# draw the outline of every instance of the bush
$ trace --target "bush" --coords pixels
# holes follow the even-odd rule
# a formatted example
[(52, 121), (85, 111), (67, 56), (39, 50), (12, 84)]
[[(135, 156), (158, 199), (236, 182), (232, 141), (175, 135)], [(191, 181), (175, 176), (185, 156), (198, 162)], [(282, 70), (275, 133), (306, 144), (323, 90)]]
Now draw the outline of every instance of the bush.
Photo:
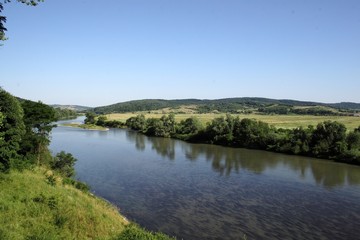
[(57, 171), (62, 175), (65, 177), (73, 177), (75, 174), (74, 166), (77, 159), (72, 156), (72, 154), (62, 151), (55, 156), (57, 157), (54, 157), (53, 161), (51, 164), (51, 168), (56, 171)]

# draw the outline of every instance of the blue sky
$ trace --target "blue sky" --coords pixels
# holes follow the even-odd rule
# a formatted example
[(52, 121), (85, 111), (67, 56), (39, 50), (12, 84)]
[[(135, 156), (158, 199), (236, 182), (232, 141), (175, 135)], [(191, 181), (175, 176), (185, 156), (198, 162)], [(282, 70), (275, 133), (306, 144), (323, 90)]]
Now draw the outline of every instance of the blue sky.
[(68, 0), (56, 1), (46, 0), (37, 7), (27, 7), (14, 1), (4, 5), (3, 15), (7, 16), (8, 39), (0, 49), (0, 86), (17, 96), (52, 104), (73, 104), (97, 106), (130, 100), (151, 98), (172, 99), (192, 98), (211, 99), (234, 97), (262, 97), (330, 102), (352, 101), (360, 103), (360, 0), (161, 0), (106, 0), (102, 1), (84, 0)]

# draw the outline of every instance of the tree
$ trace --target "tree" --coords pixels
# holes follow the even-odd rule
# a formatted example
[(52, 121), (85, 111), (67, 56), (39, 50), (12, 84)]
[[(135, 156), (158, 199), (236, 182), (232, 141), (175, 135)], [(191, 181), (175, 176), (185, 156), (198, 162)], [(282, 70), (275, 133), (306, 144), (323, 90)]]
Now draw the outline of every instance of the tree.
[[(6, 39), (5, 36), (5, 31), (7, 31), (7, 30), (4, 25), (5, 22), (6, 24), (6, 18), (5, 16), (1, 16), (0, 14), (0, 40), (4, 41)], [(3, 6), (1, 2), (0, 4), (0, 13), (2, 12), (3, 8)]]
[(72, 154), (61, 151), (61, 152), (57, 154), (54, 158), (52, 163), (51, 164), (51, 168), (59, 172), (64, 176), (69, 178), (74, 176), (75, 174), (74, 166), (77, 159), (72, 156)]
[(107, 117), (103, 115), (101, 116), (99, 116), (97, 120), (96, 124), (100, 126), (105, 126), (106, 120), (107, 122)]
[(85, 121), (84, 119), (85, 124), (95, 124), (96, 120), (95, 121), (96, 114), (92, 112), (87, 112), (85, 116), (86, 116)]
[(142, 114), (132, 117), (126, 120), (126, 126), (134, 130), (139, 131), (145, 131), (147, 126), (145, 116)]
[(346, 127), (342, 124), (335, 121), (327, 121), (318, 124), (312, 135), (312, 140), (311, 144), (313, 156), (322, 157), (334, 157), (338, 156), (342, 154), (346, 148)]
[(191, 134), (191, 135), (196, 134), (201, 130), (203, 129), (202, 123), (200, 122), (198, 118), (194, 117), (190, 117), (185, 120), (183, 120), (180, 122), (179, 129), (179, 133), (188, 135)]
[(234, 141), (237, 146), (244, 147), (253, 148), (266, 149), (269, 144), (269, 138), (271, 135), (271, 129), (267, 123), (253, 119), (243, 118), (245, 119), (240, 120), (237, 118), (234, 123), (234, 128), (233, 132), (234, 137)]
[[(0, 15), (0, 41), (2, 41), (6, 40), (5, 33), (7, 30), (4, 25), (5, 22), (6, 24), (6, 17)], [(36, 6), (39, 2), (43, 2), (45, 0), (17, 0), (17, 2), (23, 3), (29, 6)], [(3, 4), (4, 3), (0, 2), (0, 14), (3, 10)], [(12, 1), (10, 0), (5, 0), (2, 2), (6, 3), (10, 3)]]
[(216, 118), (212, 120), (211, 124), (207, 125), (206, 131), (211, 142), (218, 144), (225, 145), (231, 145), (233, 144), (233, 140), (234, 118), (229, 114), (227, 114), (225, 118), (223, 117)]
[(164, 127), (165, 135), (163, 136), (168, 137), (169, 137), (173, 136), (176, 132), (176, 128), (177, 126), (175, 120), (175, 116), (174, 114), (170, 114), (167, 116), (163, 115), (160, 119), (162, 122)]
[(347, 146), (348, 146), (348, 150), (360, 150), (360, 130), (359, 132), (356, 128), (354, 131), (349, 133), (346, 138)]
[(23, 120), (23, 111), (19, 102), (17, 99), (3, 89), (0, 89), (0, 110), (2, 113), (2, 124), (0, 127), (0, 135), (2, 139), (0, 142), (0, 171), (9, 171), (12, 162), (20, 159), (19, 151), (20, 149), (20, 145), (25, 133), (25, 126)]
[(21, 104), (24, 111), (24, 119), (26, 134), (22, 143), (22, 150), (23, 155), (29, 154), (35, 154), (37, 157), (37, 161), (40, 165), (41, 158), (41, 154), (46, 150), (46, 146), (50, 143), (49, 139), (52, 128), (56, 126), (53, 122), (57, 121), (56, 115), (56, 111), (51, 107), (40, 102), (35, 102), (27, 100), (23, 100)]

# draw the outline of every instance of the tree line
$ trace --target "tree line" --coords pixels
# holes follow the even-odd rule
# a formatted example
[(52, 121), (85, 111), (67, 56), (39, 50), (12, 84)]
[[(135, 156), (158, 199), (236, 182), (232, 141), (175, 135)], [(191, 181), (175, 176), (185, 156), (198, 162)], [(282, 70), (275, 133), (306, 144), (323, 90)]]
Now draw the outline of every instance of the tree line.
[[(98, 117), (98, 122), (100, 119), (100, 125), (109, 126), (108, 124), (121, 127), (127, 127), (149, 136), (177, 138), (183, 140), (195, 143), (203, 143), (214, 144), (232, 147), (239, 147), (272, 151), (276, 152), (328, 159), (355, 164), (360, 164), (360, 126), (352, 131), (348, 131), (344, 124), (333, 121), (325, 121), (320, 123), (315, 126), (310, 125), (306, 128), (300, 127), (293, 129), (276, 128), (264, 122), (253, 119), (235, 117), (229, 114), (214, 119), (206, 125), (202, 124), (200, 120), (195, 117), (189, 118), (176, 123), (174, 114), (165, 115), (160, 118), (147, 118), (143, 115), (139, 115), (129, 118), (125, 124), (118, 121), (107, 121), (105, 116)], [(98, 124), (94, 114), (93, 123)]]

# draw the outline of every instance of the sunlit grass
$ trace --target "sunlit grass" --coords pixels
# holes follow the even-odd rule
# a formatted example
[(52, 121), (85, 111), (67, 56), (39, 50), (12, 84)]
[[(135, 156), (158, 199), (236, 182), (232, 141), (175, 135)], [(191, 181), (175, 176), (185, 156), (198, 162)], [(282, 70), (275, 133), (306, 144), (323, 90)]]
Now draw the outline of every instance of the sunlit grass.
[(28, 170), (21, 173), (14, 171), (9, 174), (0, 174), (0, 187), (1, 191), (0, 200), (0, 239), (10, 239), (14, 240), (21, 239), (112, 239), (120, 234), (128, 223), (128, 221), (118, 213), (118, 209), (104, 201), (97, 198), (88, 193), (84, 193), (70, 186), (64, 185), (60, 182), (53, 186), (48, 183), (43, 169), (37, 169), (33, 171)]
[[(360, 126), (360, 117), (350, 116), (322, 116), (300, 115), (271, 115), (249, 114), (231, 114), (240, 118), (250, 118), (262, 121), (279, 128), (287, 128), (289, 129), (299, 127), (306, 127), (309, 125), (315, 126), (319, 123), (327, 120), (336, 121), (342, 123), (346, 126), (348, 130), (352, 130), (355, 128)], [(144, 114), (148, 118), (160, 118), (162, 115), (170, 113), (170, 111), (161, 110), (163, 111), (151, 112), (120, 113), (110, 114), (106, 115), (109, 120), (118, 120), (124, 122), (129, 118), (135, 116), (139, 114)], [(205, 124), (213, 119), (217, 117), (225, 116), (225, 114), (207, 113), (206, 114), (190, 113), (183, 114), (175, 114), (175, 119), (179, 122), (190, 117), (196, 117)]]
[[(27, 170), (20, 172), (16, 171), (12, 171), (8, 174), (0, 173), (0, 240), (11, 240), (36, 240), (81, 239), (122, 240), (129, 239), (164, 240), (173, 239), (162, 233), (153, 233), (145, 230), (137, 225), (132, 224), (124, 217), (120, 214), (118, 209), (109, 203), (87, 192), (83, 192), (69, 185), (64, 185), (61, 177), (46, 169), (42, 168), (36, 168), (33, 170)], [(52, 181), (49, 181), (49, 176), (51, 176)]]

